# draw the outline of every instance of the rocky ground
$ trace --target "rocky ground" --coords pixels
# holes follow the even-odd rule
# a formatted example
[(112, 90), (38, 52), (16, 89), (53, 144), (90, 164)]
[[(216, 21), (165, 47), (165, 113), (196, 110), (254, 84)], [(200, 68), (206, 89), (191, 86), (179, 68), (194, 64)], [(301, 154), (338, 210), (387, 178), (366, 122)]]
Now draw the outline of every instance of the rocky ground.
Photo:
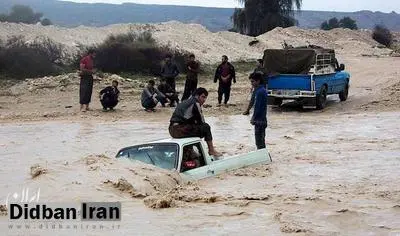
[[(14, 122), (18, 120), (37, 120), (70, 119), (79, 120), (83, 119), (116, 120), (122, 120), (147, 117), (153, 115), (144, 112), (140, 104), (140, 97), (142, 90), (146, 83), (151, 77), (124, 78), (117, 75), (105, 75), (101, 78), (96, 76), (92, 98), (92, 111), (84, 114), (79, 112), (79, 77), (75, 72), (71, 74), (33, 79), (28, 79), (22, 82), (0, 88), (0, 118), (2, 122)], [(390, 111), (399, 109), (400, 58), (392, 57), (341, 57), (341, 62), (345, 63), (347, 70), (351, 74), (349, 99), (345, 102), (338, 102), (337, 94), (330, 97), (330, 104), (323, 112), (345, 112), (356, 113), (362, 111)], [(247, 105), (249, 97), (248, 71), (238, 72), (237, 83), (233, 85), (230, 103), (229, 107), (216, 107), (217, 97), (217, 84), (213, 83), (211, 76), (201, 76), (199, 85), (208, 89), (210, 93), (204, 113), (209, 116), (222, 114), (227, 115), (241, 114)], [(102, 112), (98, 94), (100, 90), (111, 83), (115, 79), (120, 82), (120, 101), (115, 112)], [(157, 112), (167, 116), (171, 114), (174, 109), (158, 107)], [(182, 77), (177, 84), (178, 90), (182, 95), (185, 81)], [(298, 109), (290, 106), (283, 106), (277, 110)]]

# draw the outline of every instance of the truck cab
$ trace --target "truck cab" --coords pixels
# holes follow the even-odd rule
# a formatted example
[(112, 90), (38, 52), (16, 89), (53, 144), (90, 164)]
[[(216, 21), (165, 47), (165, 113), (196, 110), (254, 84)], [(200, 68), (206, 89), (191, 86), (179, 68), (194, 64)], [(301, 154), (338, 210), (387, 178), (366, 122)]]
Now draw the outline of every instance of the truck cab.
[(347, 100), (350, 83), (350, 74), (346, 72), (344, 64), (339, 64), (335, 55), (335, 51), (331, 49), (317, 48), (310, 48), (271, 49), (264, 50), (264, 70), (268, 84), (268, 103), (274, 105), (281, 105), (284, 100), (294, 100), (300, 103), (304, 106), (314, 106), (318, 109), (325, 108), (328, 95), (338, 94), (341, 101)]
[(138, 161), (165, 169), (179, 172), (184, 179), (191, 180), (197, 180), (217, 175), (227, 171), (257, 164), (272, 162), (272, 160), (266, 148), (248, 153), (217, 159), (209, 155), (203, 141), (199, 138), (188, 138), (176, 139), (170, 138), (127, 147), (120, 149), (115, 158), (127, 158), (133, 161)]

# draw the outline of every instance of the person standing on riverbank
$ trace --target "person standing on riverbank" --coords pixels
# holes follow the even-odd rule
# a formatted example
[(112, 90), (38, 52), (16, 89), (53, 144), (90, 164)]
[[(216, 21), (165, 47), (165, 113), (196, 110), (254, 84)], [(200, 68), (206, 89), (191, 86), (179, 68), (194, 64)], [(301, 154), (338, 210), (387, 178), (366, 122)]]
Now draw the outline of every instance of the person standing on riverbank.
[(93, 88), (93, 75), (95, 71), (94, 68), (94, 59), (96, 55), (96, 52), (92, 49), (90, 49), (87, 56), (83, 57), (80, 62), (80, 87), (79, 91), (80, 97), (80, 110), (81, 112), (85, 112), (89, 110), (89, 105), (91, 101), (91, 99)]

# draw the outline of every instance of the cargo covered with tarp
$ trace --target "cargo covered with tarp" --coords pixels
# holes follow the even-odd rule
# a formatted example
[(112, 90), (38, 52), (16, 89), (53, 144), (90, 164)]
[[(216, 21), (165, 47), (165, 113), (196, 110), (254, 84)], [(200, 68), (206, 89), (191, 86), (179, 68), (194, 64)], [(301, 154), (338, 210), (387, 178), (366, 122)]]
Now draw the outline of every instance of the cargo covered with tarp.
[[(264, 60), (264, 72), (268, 74), (308, 74), (310, 70), (314, 65), (322, 63), (335, 64), (335, 59), (334, 50), (330, 49), (318, 48), (292, 48), (288, 49), (268, 49), (264, 51), (263, 62)], [(317, 55), (330, 55), (328, 62), (317, 61)]]

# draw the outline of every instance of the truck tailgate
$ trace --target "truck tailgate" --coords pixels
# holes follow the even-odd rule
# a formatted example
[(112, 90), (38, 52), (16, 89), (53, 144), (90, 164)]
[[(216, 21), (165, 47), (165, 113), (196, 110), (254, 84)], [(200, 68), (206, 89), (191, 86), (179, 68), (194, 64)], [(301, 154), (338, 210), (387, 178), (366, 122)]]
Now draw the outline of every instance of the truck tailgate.
[(310, 91), (311, 89), (311, 76), (309, 75), (290, 75), (282, 74), (277, 76), (269, 77), (268, 80), (268, 89), (271, 90), (303, 90)]

